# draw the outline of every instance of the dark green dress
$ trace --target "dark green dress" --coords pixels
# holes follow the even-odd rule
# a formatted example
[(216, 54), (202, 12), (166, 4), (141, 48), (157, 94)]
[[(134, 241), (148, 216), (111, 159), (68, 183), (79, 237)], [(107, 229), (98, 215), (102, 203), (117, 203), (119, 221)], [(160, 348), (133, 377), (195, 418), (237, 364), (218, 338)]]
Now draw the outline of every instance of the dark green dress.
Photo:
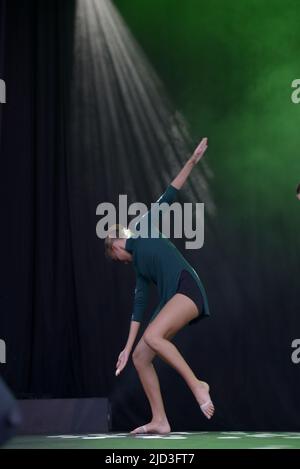
[[(160, 301), (153, 313), (150, 321), (152, 321), (162, 308), (176, 293), (180, 275), (183, 270), (187, 270), (197, 282), (203, 298), (203, 310), (200, 319), (209, 316), (209, 309), (207, 297), (204, 287), (196, 272), (172, 243), (159, 232), (159, 237), (148, 237), (134, 236), (126, 240), (125, 249), (133, 255), (133, 264), (136, 274), (136, 284), (132, 316), (132, 320), (141, 322), (145, 310), (148, 302), (148, 298), (149, 284), (152, 282), (156, 285), (159, 293)], [(170, 184), (164, 194), (158, 199), (157, 204), (165, 203), (170, 204), (175, 201), (178, 190)], [(151, 223), (151, 211), (146, 214), (150, 219)]]

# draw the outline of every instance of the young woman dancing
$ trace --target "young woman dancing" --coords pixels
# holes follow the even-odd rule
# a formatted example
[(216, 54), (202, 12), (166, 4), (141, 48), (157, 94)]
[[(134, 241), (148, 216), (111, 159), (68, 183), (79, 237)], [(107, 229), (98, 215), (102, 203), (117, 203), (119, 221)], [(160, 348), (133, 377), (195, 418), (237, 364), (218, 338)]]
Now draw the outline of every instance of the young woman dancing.
[[(136, 274), (136, 285), (132, 317), (128, 339), (125, 347), (120, 354), (116, 366), (116, 377), (123, 370), (127, 363), (139, 329), (142, 316), (147, 304), (149, 283), (153, 282), (157, 287), (160, 296), (160, 300), (143, 335), (134, 350), (132, 356), (134, 364), (151, 407), (152, 417), (150, 422), (133, 430), (131, 434), (150, 433), (165, 434), (170, 432), (170, 427), (166, 414), (160, 388), (158, 377), (152, 362), (156, 354), (177, 371), (182, 377), (192, 392), (205, 416), (209, 419), (214, 415), (214, 407), (209, 394), (209, 385), (197, 378), (193, 372), (171, 340), (178, 331), (188, 324), (192, 324), (209, 315), (209, 310), (205, 290), (196, 272), (171, 242), (163, 236), (155, 237), (128, 236), (128, 230), (119, 225), (111, 229), (105, 241), (106, 255), (115, 260), (133, 264)], [(205, 137), (190, 158), (159, 200), (158, 205), (164, 202), (171, 204), (192, 170), (205, 153), (208, 143)]]

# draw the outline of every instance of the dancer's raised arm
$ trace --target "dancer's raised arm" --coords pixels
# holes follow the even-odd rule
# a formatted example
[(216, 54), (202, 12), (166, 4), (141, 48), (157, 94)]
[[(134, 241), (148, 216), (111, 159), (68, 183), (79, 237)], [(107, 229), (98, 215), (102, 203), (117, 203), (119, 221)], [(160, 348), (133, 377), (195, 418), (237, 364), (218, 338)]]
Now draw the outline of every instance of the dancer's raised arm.
[(172, 186), (179, 190), (180, 190), (186, 181), (193, 168), (200, 160), (204, 154), (208, 146), (208, 140), (207, 138), (203, 138), (191, 157), (189, 159), (182, 169), (179, 173), (171, 183)]

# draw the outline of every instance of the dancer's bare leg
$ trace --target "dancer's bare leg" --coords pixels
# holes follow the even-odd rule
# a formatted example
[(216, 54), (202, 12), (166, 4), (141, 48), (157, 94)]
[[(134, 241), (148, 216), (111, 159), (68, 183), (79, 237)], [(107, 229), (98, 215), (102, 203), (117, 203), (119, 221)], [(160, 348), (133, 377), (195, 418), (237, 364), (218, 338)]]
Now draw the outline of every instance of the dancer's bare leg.
[[(142, 336), (133, 353), (133, 361), (151, 408), (152, 414), (152, 420), (142, 427), (138, 427), (130, 433), (144, 433), (146, 432), (164, 434), (170, 432), (170, 426), (166, 415), (160, 388), (158, 377), (152, 362), (156, 354), (145, 342)], [(171, 334), (168, 335), (169, 341), (171, 338)]]
[(143, 336), (144, 340), (148, 346), (175, 369), (184, 379), (200, 405), (206, 404), (202, 410), (207, 418), (211, 418), (214, 412), (214, 405), (210, 402), (209, 387), (205, 382), (199, 380), (195, 375), (174, 344), (169, 341), (167, 337), (177, 332), (189, 322), (197, 316), (198, 312), (197, 308), (193, 301), (185, 295), (177, 293), (173, 296), (160, 312), (148, 326)]

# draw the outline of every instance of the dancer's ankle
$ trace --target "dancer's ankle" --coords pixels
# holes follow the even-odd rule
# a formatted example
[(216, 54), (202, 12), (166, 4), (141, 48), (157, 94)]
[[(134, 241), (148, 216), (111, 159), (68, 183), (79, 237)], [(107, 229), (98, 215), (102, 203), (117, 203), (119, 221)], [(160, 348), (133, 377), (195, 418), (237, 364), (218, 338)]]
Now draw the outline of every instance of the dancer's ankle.
[(161, 425), (162, 424), (168, 423), (168, 420), (166, 415), (161, 415), (163, 416), (158, 416), (152, 417), (152, 421), (150, 422)]

